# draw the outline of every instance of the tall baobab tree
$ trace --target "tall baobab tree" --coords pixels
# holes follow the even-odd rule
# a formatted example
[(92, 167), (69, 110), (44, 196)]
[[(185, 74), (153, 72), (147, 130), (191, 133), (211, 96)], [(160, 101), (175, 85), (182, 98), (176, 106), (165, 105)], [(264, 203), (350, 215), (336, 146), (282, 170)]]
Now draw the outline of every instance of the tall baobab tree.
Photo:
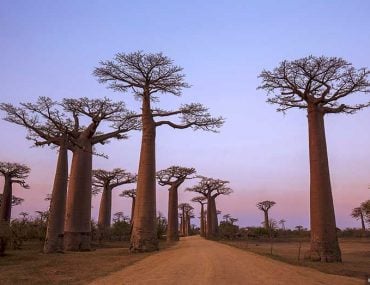
[(271, 71), (264, 70), (260, 75), (262, 82), (259, 88), (267, 91), (270, 96), (266, 102), (278, 105), (278, 111), (284, 112), (292, 108), (306, 109), (308, 121), (310, 169), (310, 209), (311, 231), (311, 250), (306, 254), (306, 258), (317, 261), (336, 262), (341, 262), (341, 253), (338, 242), (330, 178), (324, 122), (324, 115), (329, 114), (335, 114), (339, 113), (352, 114), (359, 110), (369, 106), (369, 102), (351, 105), (342, 100), (355, 93), (366, 93), (370, 91), (368, 77), (370, 72), (365, 68), (356, 69), (344, 59), (335, 57), (320, 57), (310, 56), (301, 59), (281, 62), (279, 66)]
[(281, 229), (285, 231), (285, 224), (286, 220), (284, 219), (281, 219), (281, 221), (280, 219), (278, 223), (281, 225)]
[(189, 168), (177, 166), (172, 166), (168, 168), (158, 171), (157, 174), (158, 184), (162, 186), (169, 186), (168, 211), (168, 221), (167, 232), (166, 237), (167, 241), (179, 241), (178, 230), (178, 189), (185, 180), (195, 178), (193, 176), (196, 172), (194, 168)]
[(197, 177), (202, 178), (198, 184), (190, 188), (187, 188), (186, 191), (196, 192), (201, 194), (207, 198), (207, 228), (206, 237), (209, 238), (215, 237), (218, 231), (218, 223), (216, 205), (216, 198), (220, 195), (228, 195), (232, 193), (232, 189), (227, 186), (229, 182), (227, 181), (200, 176)]
[(258, 209), (264, 212), (264, 226), (268, 231), (269, 229), (269, 217), (268, 212), (270, 208), (276, 204), (276, 202), (267, 200), (257, 203), (256, 205)]
[(58, 147), (59, 151), (53, 186), (49, 211), (50, 213), (48, 220), (47, 230), (44, 247), (44, 253), (51, 253), (63, 250), (64, 220), (67, 191), (68, 171), (68, 156), (67, 151), (74, 145), (73, 138), (69, 135), (74, 126), (72, 120), (67, 117), (59, 108), (59, 104), (48, 97), (39, 97), (36, 103), (20, 103), (19, 107), (9, 104), (4, 103), (0, 104), (0, 109), (6, 112), (5, 120), (12, 123), (25, 127), (28, 131), (27, 139), (32, 140), (36, 146), (41, 146), (50, 145), (53, 147)]
[(136, 189), (134, 188), (135, 189), (123, 190), (119, 196), (124, 197), (130, 198), (132, 199), (131, 210), (131, 215), (130, 220), (131, 226), (133, 225), (134, 209), (135, 209), (136, 199)]
[(192, 198), (191, 202), (199, 203), (201, 207), (200, 216), (200, 235), (201, 237), (205, 237), (206, 231), (205, 223), (206, 225), (205, 218), (206, 220), (205, 215), (204, 205), (207, 204), (207, 198), (203, 196), (199, 196)]
[[(92, 164), (93, 146), (97, 144), (104, 144), (111, 138), (122, 139), (128, 138), (126, 133), (132, 130), (140, 129), (140, 124), (137, 119), (135, 114), (127, 110), (123, 102), (112, 102), (109, 98), (97, 99), (79, 98), (81, 99), (64, 99), (62, 104), (65, 111), (73, 114), (74, 124), (74, 128), (70, 134), (74, 139), (77, 145), (72, 148), (73, 155), (72, 159), (71, 172), (69, 180), (64, 229), (64, 245), (66, 250), (90, 250), (91, 218), (91, 196)], [(112, 130), (105, 133), (99, 132), (98, 128), (104, 121), (109, 122)], [(84, 127), (80, 125), (80, 119), (81, 117), (90, 121), (88, 125)]]
[(117, 187), (126, 184), (136, 183), (137, 176), (119, 168), (116, 168), (111, 171), (102, 170), (102, 169), (93, 170), (93, 178), (92, 182), (93, 190), (96, 193), (102, 190), (102, 194), (99, 211), (98, 222), (98, 227), (102, 234), (110, 227), (111, 223), (111, 216), (112, 194), (112, 190)]
[(189, 234), (189, 223), (191, 212), (193, 209), (193, 208), (190, 204), (186, 203), (180, 203), (178, 206), (178, 207), (181, 211), (181, 232), (183, 236), (188, 236)]
[[(91, 206), (92, 184), (92, 165), (93, 147), (97, 144), (104, 144), (110, 139), (114, 138), (119, 139), (127, 139), (126, 133), (132, 130), (136, 130), (140, 129), (140, 124), (137, 119), (137, 115), (127, 110), (123, 102), (112, 102), (109, 98), (97, 99), (80, 98), (78, 99), (64, 99), (62, 104), (66, 112), (72, 113), (75, 122), (75, 126), (71, 133), (77, 145), (72, 148), (73, 155), (68, 189), (64, 235), (64, 245), (66, 250), (90, 250), (91, 230)], [(110, 123), (113, 130), (103, 133), (99, 132), (98, 128), (104, 121)], [(86, 127), (80, 126), (80, 119), (81, 117), (90, 121)]]
[(13, 201), (13, 194), (12, 196), (13, 188), (12, 190), (13, 184), (18, 184), (25, 189), (29, 189), (29, 186), (27, 185), (25, 180), (28, 176), (30, 172), (30, 168), (24, 164), (5, 162), (0, 162), (0, 175), (4, 177), (4, 185), (1, 204), (0, 209), (0, 222), (10, 223), (12, 205)]
[[(124, 92), (131, 90), (136, 98), (142, 101), (141, 115), (142, 127), (142, 138), (138, 173), (137, 194), (137, 203), (135, 208), (134, 221), (130, 247), (130, 251), (152, 251), (158, 249), (158, 240), (156, 234), (156, 187), (155, 147), (156, 127), (166, 125), (176, 129), (182, 129), (189, 128), (213, 131), (222, 126), (224, 121), (222, 117), (212, 118), (206, 107), (199, 104), (190, 104), (181, 106), (178, 110), (172, 110), (168, 111), (152, 107), (152, 101), (159, 101), (159, 94), (171, 94), (179, 97), (183, 88), (187, 88), (190, 86), (185, 82), (181, 67), (174, 65), (172, 60), (160, 53), (152, 54), (145, 54), (140, 51), (132, 53), (118, 53), (113, 60), (100, 62), (100, 66), (94, 70), (94, 75), (98, 77), (100, 83), (107, 83), (112, 90)], [(180, 121), (170, 119), (174, 116), (179, 117)]]

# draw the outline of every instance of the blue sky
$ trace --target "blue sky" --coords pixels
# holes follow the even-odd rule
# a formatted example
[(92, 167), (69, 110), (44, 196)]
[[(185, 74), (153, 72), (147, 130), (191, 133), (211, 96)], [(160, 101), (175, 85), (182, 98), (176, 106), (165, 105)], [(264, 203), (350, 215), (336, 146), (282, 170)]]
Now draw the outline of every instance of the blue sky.
[[(232, 196), (219, 198), (218, 209), (239, 218), (242, 225), (257, 225), (264, 219), (254, 206), (258, 201), (268, 199), (278, 202), (271, 212), (273, 219), (287, 219), (287, 226), (309, 225), (309, 188), (307, 122), (304, 112), (293, 110), (284, 115), (276, 112), (275, 107), (267, 104), (264, 92), (256, 89), (260, 82), (257, 76), (264, 68), (271, 69), (284, 59), (295, 59), (312, 54), (343, 57), (357, 67), (370, 67), (370, 2), (365, 0), (343, 1), (80, 1), (0, 1), (0, 101), (17, 103), (36, 100), (38, 96), (49, 96), (57, 100), (66, 97), (98, 97), (107, 96), (115, 100), (124, 100), (130, 108), (137, 109), (139, 105), (130, 94), (116, 93), (99, 84), (91, 73), (100, 60), (111, 59), (115, 53), (142, 50), (146, 52), (163, 52), (184, 68), (187, 80), (193, 87), (184, 91), (182, 98), (164, 96), (159, 105), (164, 108), (173, 108), (187, 102), (200, 102), (209, 107), (212, 114), (225, 116), (227, 122), (218, 134), (173, 130), (165, 127), (158, 130), (157, 141), (157, 168), (162, 169), (174, 164), (195, 167), (201, 175), (229, 180), (234, 191)], [(352, 116), (334, 115), (326, 119), (327, 136), (334, 198), (338, 225), (342, 227), (359, 225), (349, 217), (350, 209), (369, 198), (370, 170), (369, 129), (370, 109)], [(16, 189), (14, 194), (27, 199), (22, 205), (15, 208), (13, 218), (21, 211), (32, 211), (48, 208), (42, 197), (51, 190), (57, 153), (53, 150), (30, 148), (30, 142), (25, 141), (25, 130), (0, 120), (0, 126), (3, 136), (0, 160), (24, 162), (33, 168), (30, 178), (31, 190)], [(94, 157), (94, 166), (109, 169), (118, 167), (137, 172), (140, 133), (133, 133), (128, 141), (111, 143), (98, 149), (110, 156), (109, 160)], [(158, 186), (158, 210), (166, 213), (167, 191)], [(117, 197), (113, 203), (113, 212), (121, 210), (130, 214), (128, 201)], [(184, 203), (193, 196), (188, 193), (181, 193), (180, 198)], [(93, 200), (93, 214), (97, 213), (99, 196)]]

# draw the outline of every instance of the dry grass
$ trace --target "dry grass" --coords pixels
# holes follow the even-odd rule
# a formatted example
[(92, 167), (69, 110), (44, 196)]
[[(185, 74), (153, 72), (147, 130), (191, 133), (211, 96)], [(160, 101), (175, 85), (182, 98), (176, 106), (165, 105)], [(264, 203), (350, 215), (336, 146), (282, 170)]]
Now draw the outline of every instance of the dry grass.
[[(128, 253), (128, 244), (122, 242), (118, 243), (108, 244), (108, 247), (100, 248), (90, 252), (69, 252), (62, 254), (52, 254), (46, 255), (41, 253), (39, 243), (27, 243), (22, 250), (8, 251), (6, 257), (0, 257), (0, 284), (86, 284), (96, 278), (107, 275), (112, 272), (119, 270), (140, 260), (154, 253), (132, 254)], [(167, 245), (161, 243), (161, 248), (165, 248)]]
[(349, 276), (363, 279), (367, 276), (370, 276), (370, 238), (347, 238), (345, 239), (340, 239), (340, 244), (342, 252), (343, 263), (322, 263), (303, 260), (304, 253), (309, 249), (309, 242), (304, 240), (301, 244), (301, 256), (299, 261), (298, 259), (299, 245), (299, 240), (287, 241), (276, 241), (273, 243), (272, 256), (271, 253), (271, 244), (268, 242), (255, 241), (251, 240), (247, 242), (245, 241), (221, 241), (224, 243), (243, 249), (270, 257), (292, 264), (311, 267), (326, 273), (340, 275)]

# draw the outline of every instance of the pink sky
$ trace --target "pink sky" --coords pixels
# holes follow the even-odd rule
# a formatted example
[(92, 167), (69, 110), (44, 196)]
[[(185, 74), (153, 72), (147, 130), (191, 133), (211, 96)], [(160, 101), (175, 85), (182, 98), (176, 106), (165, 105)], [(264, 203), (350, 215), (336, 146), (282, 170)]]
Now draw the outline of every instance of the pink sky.
[[(216, 204), (223, 214), (229, 213), (239, 219), (240, 226), (259, 225), (263, 217), (254, 205), (260, 200), (273, 200), (278, 203), (271, 210), (271, 218), (287, 220), (287, 226), (292, 228), (297, 225), (309, 226), (309, 184), (307, 122), (305, 112), (293, 110), (284, 116), (265, 102), (267, 96), (256, 88), (260, 82), (256, 77), (264, 68), (271, 69), (284, 59), (295, 59), (311, 54), (343, 57), (357, 67), (370, 67), (369, 1), (304, 1), (216, 1), (155, 2), (135, 0), (135, 4), (118, 1), (62, 1), (2, 2), (0, 12), (0, 77), (0, 102), (34, 102), (38, 96), (49, 96), (55, 99), (88, 96), (93, 98), (108, 96), (115, 100), (125, 100), (129, 108), (138, 110), (139, 106), (130, 94), (114, 93), (98, 83), (91, 73), (100, 60), (111, 59), (115, 53), (142, 50), (149, 52), (163, 52), (183, 68), (191, 87), (179, 99), (164, 95), (159, 106), (172, 109), (184, 103), (200, 102), (209, 107), (212, 114), (225, 116), (226, 122), (219, 134), (162, 128), (157, 131), (157, 170), (162, 169), (174, 164), (196, 168), (201, 175), (228, 180), (235, 193), (227, 197), (220, 197)], [(350, 217), (351, 209), (370, 198), (370, 134), (369, 129), (370, 113), (370, 108), (352, 116), (333, 115), (326, 118), (328, 148), (337, 223), (339, 227), (358, 227), (359, 223)], [(25, 198), (24, 204), (14, 208), (13, 217), (23, 210), (33, 214), (37, 210), (47, 210), (48, 204), (42, 199), (51, 191), (56, 159), (55, 150), (30, 148), (22, 128), (0, 120), (0, 128), (3, 138), (1, 142), (0, 160), (26, 163), (33, 169), (29, 178), (30, 190), (15, 188), (14, 195)], [(99, 151), (109, 154), (109, 160), (94, 157), (94, 168), (112, 169), (118, 166), (136, 173), (139, 155), (140, 133), (132, 133), (129, 140), (99, 146)], [(118, 197), (119, 189), (115, 190), (112, 213), (123, 210), (126, 215), (130, 213), (129, 200)], [(158, 186), (158, 210), (167, 213), (167, 191)], [(180, 191), (180, 202), (187, 202), (194, 195)], [(93, 214), (96, 219), (99, 196), (93, 199)]]

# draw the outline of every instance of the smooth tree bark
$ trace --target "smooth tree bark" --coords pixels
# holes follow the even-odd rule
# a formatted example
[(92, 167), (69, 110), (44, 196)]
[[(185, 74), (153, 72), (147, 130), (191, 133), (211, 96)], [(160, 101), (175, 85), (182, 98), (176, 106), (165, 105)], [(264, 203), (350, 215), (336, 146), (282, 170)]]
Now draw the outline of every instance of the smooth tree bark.
[(342, 113), (351, 114), (370, 105), (363, 97), (363, 103), (351, 105), (342, 100), (352, 94), (369, 93), (370, 85), (368, 79), (369, 71), (365, 68), (355, 69), (351, 64), (340, 58), (334, 57), (320, 57), (310, 56), (292, 61), (283, 61), (278, 67), (271, 71), (263, 70), (259, 77), (263, 80), (259, 88), (267, 91), (270, 96), (266, 102), (279, 105), (277, 110), (284, 112), (292, 108), (306, 109), (308, 119), (310, 172), (310, 206), (311, 228), (311, 250), (305, 254), (306, 258), (316, 261), (341, 262), (341, 253), (337, 238), (335, 217), (331, 187), (324, 122), (324, 118), (326, 114)]
[(13, 194), (13, 184), (18, 184), (25, 189), (29, 189), (29, 187), (26, 183), (25, 180), (28, 176), (30, 172), (30, 168), (24, 164), (5, 162), (0, 162), (0, 175), (4, 177), (4, 185), (1, 202), (0, 211), (0, 222), (10, 223), (11, 214), (12, 206), (15, 201)]
[(122, 191), (120, 195), (118, 196), (130, 198), (132, 199), (131, 210), (131, 214), (130, 221), (131, 227), (132, 227), (134, 219), (134, 213), (136, 201), (136, 188), (132, 189), (130, 189)]
[(263, 211), (264, 215), (264, 226), (266, 230), (269, 230), (269, 209), (275, 205), (277, 203), (273, 201), (265, 200), (267, 201), (263, 201), (256, 204), (258, 205), (256, 205), (259, 210)]
[(191, 202), (199, 203), (201, 207), (200, 214), (200, 235), (201, 237), (205, 237), (206, 235), (205, 216), (205, 214), (204, 205), (207, 204), (206, 199), (207, 201), (206, 197), (203, 196), (200, 196), (192, 198)]
[(207, 200), (207, 216), (206, 221), (207, 219), (206, 236), (208, 238), (213, 238), (217, 236), (218, 228), (218, 222), (216, 206), (216, 198), (220, 195), (229, 195), (234, 191), (226, 185), (230, 182), (223, 180), (210, 178), (202, 176), (197, 177), (201, 179), (198, 184), (192, 187), (186, 189), (186, 191), (196, 192), (203, 195)]
[(178, 189), (181, 184), (187, 179), (193, 179), (196, 172), (194, 168), (189, 168), (178, 166), (172, 166), (168, 168), (158, 171), (157, 174), (158, 184), (162, 186), (169, 186), (168, 211), (168, 222), (166, 238), (167, 241), (179, 241), (178, 228)]
[(136, 183), (137, 176), (133, 174), (119, 168), (116, 168), (111, 171), (101, 170), (103, 169), (93, 170), (93, 180), (92, 184), (93, 188), (93, 194), (96, 194), (102, 191), (102, 195), (99, 210), (98, 223), (98, 227), (103, 237), (105, 232), (111, 225), (111, 219), (112, 191), (113, 189), (119, 186), (126, 184)]
[[(181, 106), (177, 111), (167, 111), (152, 107), (151, 103), (159, 100), (159, 95), (169, 94), (180, 96), (183, 88), (189, 87), (184, 78), (181, 67), (174, 65), (172, 60), (160, 53), (154, 54), (145, 54), (140, 51), (126, 54), (122, 53), (117, 54), (114, 59), (110, 61), (100, 62), (100, 67), (96, 68), (94, 72), (100, 83), (107, 83), (113, 90), (124, 92), (131, 90), (136, 98), (140, 99), (142, 103), (141, 111), (142, 137), (139, 164), (136, 202), (133, 227), (131, 238), (130, 251), (135, 252), (152, 251), (158, 249), (158, 242), (156, 230), (156, 189), (155, 177), (156, 173), (155, 156), (156, 128), (163, 125), (167, 125), (173, 128), (180, 129), (191, 128), (212, 131), (222, 126), (224, 121), (223, 117), (213, 118), (205, 107), (200, 104), (190, 104)], [(174, 116), (180, 117), (177, 121), (166, 119)]]
[[(93, 146), (97, 144), (104, 144), (111, 138), (122, 139), (128, 138), (126, 133), (132, 130), (140, 129), (140, 124), (137, 119), (137, 115), (127, 110), (123, 102), (114, 103), (107, 98), (97, 99), (79, 98), (81, 99), (64, 99), (62, 104), (66, 112), (72, 113), (76, 127), (69, 133), (74, 139), (77, 145), (72, 148), (73, 154), (68, 189), (64, 230), (64, 246), (66, 250), (77, 251), (85, 251), (90, 250), (91, 234), (91, 207), (92, 185), (92, 157), (94, 153)], [(113, 131), (104, 133), (98, 132), (98, 127), (105, 121), (111, 123), (110, 127), (114, 129)], [(85, 127), (80, 125), (80, 117), (86, 118), (91, 122)]]

